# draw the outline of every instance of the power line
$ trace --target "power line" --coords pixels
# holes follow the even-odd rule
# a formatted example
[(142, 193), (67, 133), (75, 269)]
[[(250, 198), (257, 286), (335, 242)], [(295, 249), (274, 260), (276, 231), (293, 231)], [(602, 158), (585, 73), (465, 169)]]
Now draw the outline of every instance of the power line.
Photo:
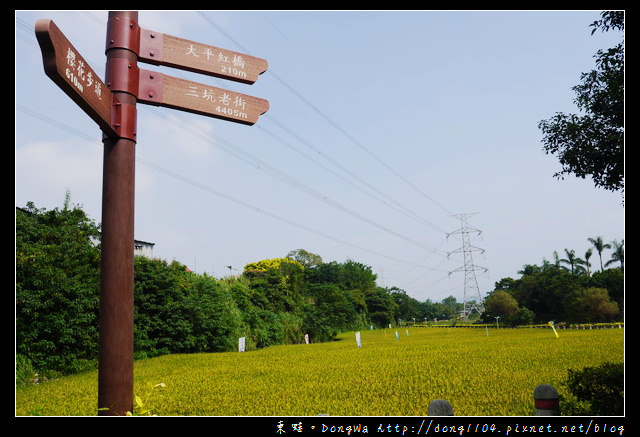
[[(310, 148), (344, 172), (360, 182), (367, 187), (386, 199), (386, 201), (379, 198), (370, 193), (365, 193), (386, 205), (393, 208), (398, 211), (421, 223), (430, 226), (442, 233), (447, 234), (445, 230), (439, 228), (429, 221), (402, 205), (390, 196), (382, 192), (374, 187), (369, 183), (324, 153), (308, 141), (302, 138), (287, 127), (277, 121), (267, 113), (265, 117), (275, 124), (281, 129), (293, 136), (305, 146)], [(357, 142), (351, 135), (326, 116), (322, 111), (285, 82), (271, 68), (266, 71), (275, 78), (292, 93), (308, 105), (318, 114), (350, 139)], [(243, 52), (250, 54), (252, 53), (236, 41), (232, 36), (219, 26), (209, 17), (204, 13), (198, 10), (198, 14), (204, 18), (209, 24), (217, 29)], [(405, 179), (401, 174), (394, 170), (367, 149), (361, 143), (359, 146), (402, 179)], [(283, 139), (277, 138), (280, 141), (284, 143)], [(411, 182), (405, 180), (406, 184)], [(362, 190), (361, 186), (356, 188)], [(389, 205), (390, 202), (396, 206)], [(435, 202), (432, 198), (431, 201)]]
[[(374, 198), (385, 205), (394, 209), (412, 219), (422, 224), (427, 225), (446, 235), (446, 232), (411, 210), (401, 204), (394, 198), (384, 193), (362, 178), (341, 164), (305, 139), (301, 137), (283, 124), (275, 120), (267, 114), (265, 114), (267, 119), (276, 124), (278, 127), (291, 135), (304, 145), (312, 150), (324, 159), (328, 161), (353, 178), (376, 193), (376, 195), (363, 189), (362, 187), (358, 187), (341, 177), (343, 180)], [(323, 166), (315, 161), (316, 163), (334, 174), (334, 172)], [(281, 140), (284, 144), (284, 140), (277, 138), (280, 142)], [(383, 197), (383, 199), (377, 196)]]
[[(304, 185), (282, 172), (269, 165), (265, 166), (264, 162), (254, 157), (245, 155), (246, 160), (242, 159), (246, 162), (262, 170), (268, 168), (267, 172), (275, 176), (279, 179), (298, 189), (300, 189), (317, 198), (362, 220), (396, 236), (430, 251), (435, 254), (437, 250), (424, 245), (418, 243), (413, 239), (408, 238), (391, 228), (383, 226), (373, 221), (330, 199), (329, 199), (321, 193)], [(339, 165), (336, 161), (331, 159), (325, 154), (320, 153), (321, 156), (339, 167), (343, 171), (359, 181), (370, 188), (372, 190), (378, 192), (382, 196), (388, 199), (398, 207), (392, 207), (398, 211), (402, 210), (409, 216), (419, 221), (424, 224), (437, 228), (437, 227), (427, 220), (412, 212), (395, 201), (395, 199), (390, 198), (365, 181), (343, 166)], [(298, 227), (301, 227), (311, 232), (317, 233), (331, 239), (358, 249), (362, 250), (390, 259), (394, 259), (393, 257), (381, 254), (359, 246), (354, 245), (326, 234), (316, 231), (305, 226), (302, 226), (282, 217), (267, 212), (249, 204), (243, 205), (258, 212), (265, 214)], [(332, 124), (345, 135), (353, 141), (357, 141), (343, 129), (329, 119), (310, 102), (300, 95), (296, 91), (292, 89), (279, 78), (276, 74), (274, 77), (286, 87), (291, 89), (291, 91), (313, 108), (315, 108), (316, 112)], [(157, 171), (162, 171), (166, 174), (170, 175), (201, 189), (205, 189), (206, 186), (198, 186), (199, 183), (187, 179), (180, 179), (180, 175), (175, 174), (169, 170), (154, 167)], [(319, 149), (312, 146), (311, 147), (309, 142), (287, 129), (286, 130), (304, 144), (309, 146), (317, 152)], [(44, 120), (42, 116), (24, 107), (17, 108), (34, 116)], [(417, 264), (403, 260), (396, 259), (394, 260), (407, 264), (422, 268), (426, 267), (422, 264)], [(384, 200), (369, 193), (372, 197), (390, 207), (389, 203)], [(82, 136), (93, 142), (95, 141), (84, 134), (76, 130), (74, 134)], [(261, 127), (262, 130), (273, 136), (281, 141), (284, 141), (263, 127)], [(183, 121), (181, 124), (183, 128), (187, 127), (194, 129)], [(224, 197), (224, 193), (217, 193), (210, 191), (215, 189), (210, 189), (209, 192)], [(58, 127), (64, 126), (52, 120), (48, 120), (53, 124), (58, 124)], [(150, 166), (154, 166), (154, 164), (141, 161), (145, 165)], [(18, 25), (27, 29), (27, 25), (22, 26), (21, 22), (18, 20)], [(28, 30), (32, 37), (32, 30), (29, 26)], [(230, 144), (222, 140), (228, 147)], [(221, 144), (219, 139), (215, 143)], [(382, 164), (386, 166), (386, 164), (377, 159)], [(278, 125), (282, 127), (280, 123), (274, 122)], [(368, 151), (362, 145), (363, 150)], [(441, 233), (445, 231), (438, 229)], [(242, 151), (238, 153), (242, 156)], [(239, 157), (236, 153), (234, 156)], [(68, 127), (67, 130), (72, 131)], [(230, 151), (226, 147), (225, 150)], [(355, 186), (351, 182), (350, 185)], [(403, 178), (398, 173), (397, 175)], [(226, 33), (225, 35), (230, 38)], [(199, 134), (202, 135), (201, 131)]]
[[(278, 81), (295, 96), (308, 106), (322, 118), (347, 138), (381, 165), (421, 195), (451, 215), (453, 213), (450, 211), (422, 190), (385, 162), (354, 137), (348, 132), (329, 117), (315, 105), (288, 84), (271, 68), (266, 71)], [(251, 54), (248, 50), (241, 45), (202, 11), (198, 11), (198, 14), (202, 16), (208, 23), (217, 29), (239, 48), (244, 52)]]
[[(215, 189), (192, 179), (172, 171), (137, 156), (136, 161), (148, 167), (165, 174), (175, 179), (226, 200), (292, 226), (294, 226), (347, 246), (391, 260), (418, 267), (424, 268), (426, 266), (409, 261), (397, 258), (357, 245), (293, 221), (287, 218), (268, 211)], [(15, 104), (17, 109), (54, 126), (95, 144), (99, 143), (93, 137), (59, 122), (19, 104)]]
[[(412, 244), (433, 252), (436, 250), (402, 234), (388, 227), (383, 226), (341, 204), (312, 188), (294, 179), (260, 159), (236, 148), (226, 141), (218, 138), (217, 143), (227, 152), (253, 166), (268, 173), (293, 187), (319, 199), (351, 215)], [(381, 192), (346, 168), (324, 154), (320, 155), (370, 188), (385, 197), (388, 201), (382, 199), (369, 192), (363, 191), (375, 199), (421, 223), (426, 224), (441, 232), (446, 233), (432, 223), (409, 210), (387, 195)], [(299, 141), (321, 153), (318, 149), (302, 138), (271, 118), (273, 122), (296, 137)], [(247, 51), (204, 14), (200, 13), (206, 20), (217, 28), (244, 51)], [(260, 128), (287, 146), (292, 147), (282, 139), (264, 128)], [(30, 28), (24, 21), (17, 19), (19, 26), (24, 29)], [(91, 18), (100, 21), (95, 15), (90, 14)], [(354, 187), (354, 184), (341, 178)], [(392, 206), (387, 202), (391, 202), (397, 206)], [(101, 71), (98, 66), (95, 71)], [(183, 121), (183, 127), (188, 125)], [(330, 172), (326, 166), (321, 166)], [(313, 160), (316, 164), (320, 165), (317, 161)]]
[[(206, 140), (213, 139), (218, 147), (244, 162), (249, 164), (262, 171), (268, 172), (273, 176), (294, 188), (307, 194), (323, 202), (379, 229), (425, 250), (434, 251), (435, 249), (419, 242), (414, 239), (404, 235), (397, 231), (388, 227), (384, 226), (348, 207), (294, 178), (287, 175), (263, 160), (247, 152), (236, 147), (231, 143), (218, 135), (214, 135), (210, 133), (205, 133), (201, 130), (196, 130), (190, 127), (186, 127), (194, 134)], [(173, 113), (165, 115), (169, 118), (176, 120), (183, 120), (181, 116)], [(183, 126), (187, 126), (185, 122)]]

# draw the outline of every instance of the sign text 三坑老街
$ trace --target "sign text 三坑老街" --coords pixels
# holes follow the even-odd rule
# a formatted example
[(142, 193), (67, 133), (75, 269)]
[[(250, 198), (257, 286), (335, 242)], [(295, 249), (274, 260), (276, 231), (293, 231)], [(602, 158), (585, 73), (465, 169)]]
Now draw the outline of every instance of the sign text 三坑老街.
[(270, 108), (267, 100), (232, 91), (155, 72), (141, 69), (138, 96), (138, 102), (159, 106), (167, 107), (248, 125), (256, 124), (259, 116), (265, 113)]

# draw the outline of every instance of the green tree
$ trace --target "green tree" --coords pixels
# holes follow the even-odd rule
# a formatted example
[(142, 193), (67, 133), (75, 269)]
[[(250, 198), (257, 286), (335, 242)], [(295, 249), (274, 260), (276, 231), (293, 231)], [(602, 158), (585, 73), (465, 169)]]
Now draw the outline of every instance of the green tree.
[(565, 306), (566, 310), (565, 315), (567, 321), (578, 323), (586, 323), (609, 322), (614, 321), (618, 315), (619, 311), (617, 303), (610, 300), (607, 289), (591, 287), (589, 288), (582, 288), (574, 290), (567, 299)]
[(183, 302), (180, 306), (183, 321), (189, 326), (188, 341), (184, 342), (190, 346), (183, 352), (215, 352), (232, 351), (236, 349), (238, 339), (246, 330), (242, 319), (242, 315), (235, 302), (229, 288), (226, 284), (208, 276), (185, 273), (180, 286), (185, 290)]
[(399, 319), (406, 322), (413, 322), (414, 318), (417, 321), (421, 321), (421, 311), (420, 302), (405, 293), (407, 292), (396, 287), (392, 287), (389, 291), (395, 302), (398, 308), (396, 316)]
[(322, 259), (320, 255), (309, 252), (303, 249), (299, 249), (291, 251), (287, 254), (287, 258), (291, 259), (298, 262), (306, 268), (304, 269), (315, 268), (322, 264)]
[(306, 279), (308, 283), (333, 283), (337, 284), (340, 283), (341, 265), (335, 261), (320, 264), (316, 267), (307, 269), (306, 274)]
[(309, 306), (305, 309), (309, 316), (305, 318), (305, 327), (309, 328), (308, 330), (311, 337), (325, 341), (333, 337), (339, 332), (353, 328), (357, 318), (357, 312), (353, 301), (349, 292), (343, 289), (337, 284), (311, 284), (306, 292), (309, 297)]
[(574, 250), (565, 249), (565, 253), (567, 258), (558, 260), (562, 264), (566, 264), (570, 267), (568, 269), (572, 274), (576, 274), (579, 272), (581, 264), (584, 264), (584, 261), (577, 257)]
[(603, 272), (604, 268), (602, 260), (602, 252), (606, 249), (611, 248), (610, 244), (604, 242), (601, 236), (597, 236), (599, 237), (592, 238), (588, 238), (588, 240), (594, 247), (598, 253), (600, 261), (601, 269)]
[(623, 270), (624, 268), (624, 239), (620, 242), (614, 239), (611, 244), (613, 247), (613, 252), (610, 260), (605, 263), (605, 266), (609, 266), (618, 263), (620, 264), (620, 269)]
[(514, 326), (521, 325), (529, 325), (533, 323), (535, 319), (535, 315), (532, 311), (525, 307), (521, 305), (518, 309), (517, 313), (512, 316), (508, 319), (509, 323)]
[(525, 264), (522, 269), (517, 272), (518, 274), (525, 275), (532, 275), (541, 271), (542, 269), (541, 267), (533, 264)]
[(518, 303), (514, 297), (506, 291), (498, 290), (485, 299), (485, 311), (489, 317), (499, 316), (504, 319), (505, 318), (514, 316), (518, 311)]
[(458, 313), (462, 310), (462, 303), (458, 303), (456, 298), (452, 295), (442, 300), (442, 304), (450, 310), (448, 312), (450, 317)]
[(377, 276), (372, 272), (372, 268), (356, 261), (348, 260), (342, 264), (340, 271), (340, 283), (347, 289), (352, 290), (356, 289), (365, 293), (375, 288)]
[(421, 322), (431, 321), (439, 317), (438, 312), (436, 308), (436, 304), (429, 299), (425, 299), (427, 300), (420, 302), (420, 312)]
[(95, 366), (97, 356), (98, 334), (99, 278), (100, 251), (95, 242), (99, 241), (99, 228), (84, 212), (80, 207), (70, 205), (70, 197), (67, 192), (63, 209), (37, 209), (31, 201), (23, 209), (16, 209), (16, 353), (25, 356), (37, 370), (51, 370), (63, 373), (71, 373)]
[(590, 248), (586, 250), (585, 255), (584, 264), (586, 271), (587, 276), (591, 276), (591, 266), (590, 261), (589, 261), (593, 253), (592, 249)]
[(251, 288), (254, 293), (253, 302), (265, 309), (278, 312), (290, 311), (295, 312), (301, 310), (302, 300), (302, 289), (304, 282), (304, 267), (298, 262), (288, 258), (279, 258), (275, 259), (269, 259), (247, 264), (244, 269), (243, 275), (250, 279)]
[(184, 271), (184, 267), (175, 262), (170, 265), (164, 260), (135, 256), (134, 261), (134, 353), (136, 358), (166, 354), (175, 351), (173, 337), (181, 324), (172, 324), (176, 315), (173, 311), (175, 305), (182, 301), (183, 295), (180, 289), (177, 270)]
[(585, 282), (584, 287), (588, 287), (603, 288), (607, 290), (611, 299), (617, 303), (620, 310), (622, 311), (624, 307), (624, 291), (625, 287), (624, 274), (622, 270), (617, 268), (607, 269), (601, 272), (594, 272), (592, 276)]
[(574, 291), (582, 287), (581, 281), (581, 277), (571, 274), (568, 270), (553, 267), (546, 270), (523, 276), (518, 280), (516, 288), (513, 294), (520, 306), (524, 306), (535, 313), (537, 321), (544, 322), (551, 320), (563, 320), (565, 316), (565, 306), (566, 298)]
[(379, 327), (385, 327), (395, 322), (395, 316), (398, 310), (397, 304), (387, 289), (380, 287), (375, 287), (375, 288), (368, 290), (365, 295), (367, 309), (369, 318), (374, 326)]
[(515, 288), (515, 285), (517, 281), (512, 278), (508, 277), (504, 278), (499, 281), (495, 282), (494, 286), (494, 290), (500, 290), (509, 292)]
[(439, 302), (433, 302), (428, 299), (421, 303), (421, 317), (431, 321), (435, 319), (440, 320), (446, 320), (455, 317), (462, 309), (462, 303), (458, 303), (454, 296), (450, 296)]
[[(613, 191), (624, 190), (624, 41), (605, 51), (599, 50), (595, 56), (597, 68), (581, 75), (582, 83), (572, 88), (577, 96), (574, 102), (584, 115), (556, 113), (551, 119), (541, 121), (538, 126), (543, 134), (543, 148), (546, 154), (556, 154), (563, 169), (554, 175), (561, 178), (567, 173), (582, 178), (589, 176), (593, 179), (595, 186)], [(598, 29), (604, 31), (615, 30), (624, 31), (624, 11), (606, 11), (601, 14), (602, 19), (591, 24), (593, 28), (592, 34)]]
[(554, 261), (553, 265), (556, 267), (559, 267), (560, 261), (559, 261), (560, 259), (558, 254), (557, 251), (554, 251), (553, 253)]

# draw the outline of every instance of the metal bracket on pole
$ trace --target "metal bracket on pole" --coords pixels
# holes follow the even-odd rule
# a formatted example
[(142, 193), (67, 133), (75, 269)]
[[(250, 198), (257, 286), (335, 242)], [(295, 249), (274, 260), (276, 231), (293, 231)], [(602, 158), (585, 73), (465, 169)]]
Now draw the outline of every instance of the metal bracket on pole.
[(115, 131), (118, 137), (131, 140), (136, 142), (137, 116), (136, 106), (129, 104), (119, 102), (114, 96), (111, 114), (111, 121), (112, 127)]
[(164, 34), (159, 32), (152, 31), (140, 28), (140, 34), (138, 55), (146, 60), (144, 61), (153, 65), (160, 65), (163, 60)]
[(138, 85), (139, 67), (128, 59), (124, 58), (112, 58), (107, 66), (106, 77), (110, 78), (107, 84), (108, 88), (113, 92), (126, 92), (136, 97), (138, 93)]
[(107, 36), (106, 51), (117, 49), (129, 50), (132, 56), (125, 56), (126, 51), (118, 55), (124, 57), (110, 57), (107, 67), (106, 76), (108, 80), (106, 84), (112, 93), (116, 93), (113, 98), (111, 113), (111, 125), (118, 137), (136, 141), (137, 119), (137, 113), (134, 105), (125, 103), (122, 99), (117, 97), (117, 93), (128, 93), (136, 100), (138, 93), (139, 67), (136, 62), (132, 62), (131, 57), (138, 52), (140, 41), (140, 28), (136, 22), (128, 17), (122, 16), (110, 17), (107, 28)]
[(159, 105), (163, 102), (163, 81), (164, 75), (160, 73), (143, 69), (140, 69), (139, 76), (138, 99), (145, 103)]
[[(124, 58), (112, 58), (107, 65), (107, 76), (109, 79), (107, 86), (113, 93), (121, 92), (130, 94), (137, 99), (138, 89), (138, 85), (139, 69), (137, 65), (129, 60)], [(116, 133), (118, 137), (136, 141), (137, 117), (135, 106), (123, 103), (114, 93), (111, 112), (111, 127)]]
[(140, 28), (137, 22), (128, 17), (114, 17), (109, 20), (107, 27), (106, 50), (107, 51), (114, 48), (127, 49), (137, 54), (140, 46)]

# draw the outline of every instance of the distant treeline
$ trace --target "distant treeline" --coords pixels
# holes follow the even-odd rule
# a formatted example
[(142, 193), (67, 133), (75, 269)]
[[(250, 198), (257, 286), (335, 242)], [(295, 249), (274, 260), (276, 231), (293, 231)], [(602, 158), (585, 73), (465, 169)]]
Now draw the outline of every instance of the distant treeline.
[[(370, 267), (352, 260), (325, 263), (319, 256), (302, 250), (295, 250), (282, 258), (260, 261), (247, 265), (241, 275), (220, 279), (191, 272), (180, 262), (135, 257), (134, 324), (134, 352), (136, 359), (164, 354), (227, 351), (237, 350), (238, 337), (246, 337), (245, 350), (280, 344), (302, 343), (307, 333), (311, 342), (329, 341), (344, 330), (387, 326), (420, 314), (424, 318), (449, 318), (460, 309), (454, 298), (448, 298), (443, 303), (417, 302), (400, 289), (379, 287)], [(51, 371), (67, 374), (95, 367), (97, 362), (100, 259), (100, 228), (79, 206), (70, 206), (68, 196), (63, 207), (51, 210), (39, 209), (31, 203), (16, 209), (16, 351), (20, 363), (28, 363), (41, 372)]]
[[(603, 241), (601, 237), (586, 238), (594, 247), (586, 250), (584, 259), (577, 257), (574, 250), (565, 249), (566, 258), (561, 258), (554, 252), (554, 262), (543, 260), (542, 265), (527, 264), (518, 272), (522, 276), (518, 279), (504, 278), (495, 283), (495, 288), (484, 298), (485, 310), (483, 317), (485, 322), (497, 317), (506, 326), (524, 325), (554, 321), (560, 324), (574, 324), (622, 321), (624, 312), (624, 241), (613, 240), (610, 244)], [(594, 253), (595, 248), (600, 260), (600, 269), (594, 269), (590, 259)], [(605, 249), (612, 249), (611, 259), (605, 263), (601, 260)], [(609, 265), (615, 267), (606, 269)]]
[[(281, 258), (259, 261), (246, 265), (241, 275), (221, 279), (191, 272), (181, 263), (135, 256), (134, 325), (134, 354), (137, 359), (173, 353), (219, 352), (237, 350), (239, 337), (246, 337), (245, 349), (249, 350), (280, 344), (303, 343), (307, 333), (311, 342), (330, 341), (340, 332), (399, 324), (456, 318), (463, 307), (452, 295), (441, 302), (418, 301), (397, 288), (384, 288), (376, 285), (376, 276), (368, 266), (352, 260), (324, 262), (319, 255), (298, 248)], [(31, 203), (16, 209), (16, 354), (18, 364), (30, 366), (41, 374), (54, 373), (68, 374), (96, 367), (98, 348), (98, 318), (100, 263), (100, 227), (77, 206), (70, 206), (68, 196), (63, 207), (50, 210), (38, 209)], [(579, 319), (582, 311), (601, 304), (601, 300), (590, 299), (592, 288), (616, 290), (611, 295), (622, 297), (623, 276), (620, 269), (612, 269), (590, 276), (589, 283), (566, 271), (546, 269), (543, 276), (524, 275), (520, 280), (506, 279), (496, 284), (496, 290), (489, 295), (487, 318), (500, 314), (514, 322), (520, 317), (526, 321)], [(501, 306), (497, 304), (502, 292), (508, 295), (508, 304)], [(584, 322), (599, 321), (595, 315)], [(609, 318), (618, 316), (609, 311)]]

